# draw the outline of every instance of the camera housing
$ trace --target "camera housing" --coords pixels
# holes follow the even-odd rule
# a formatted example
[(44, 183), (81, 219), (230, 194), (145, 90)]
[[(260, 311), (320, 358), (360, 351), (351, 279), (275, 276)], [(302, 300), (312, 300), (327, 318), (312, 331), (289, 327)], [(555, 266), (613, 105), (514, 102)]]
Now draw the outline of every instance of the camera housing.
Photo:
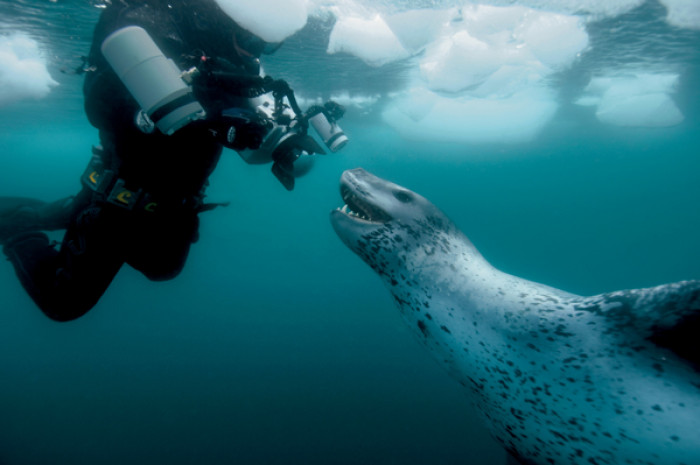
[[(314, 106), (304, 113), (298, 105), (293, 91), (285, 81), (238, 70), (223, 58), (200, 56), (195, 66), (183, 73), (172, 60), (167, 58), (144, 29), (137, 26), (127, 26), (112, 33), (102, 43), (101, 50), (110, 65), (141, 108), (134, 123), (144, 132), (151, 133), (154, 125), (163, 133), (170, 135), (193, 121), (207, 117), (207, 112), (194, 95), (191, 85), (220, 89), (222, 93), (235, 95), (242, 105), (223, 110), (209, 108), (214, 122), (218, 117), (250, 118), (250, 122), (264, 121), (269, 128), (258, 148), (238, 150), (239, 155), (249, 164), (272, 163), (272, 172), (288, 190), (293, 190), (295, 178), (308, 172), (313, 161), (310, 155), (326, 153), (320, 144), (307, 133), (310, 124), (331, 152), (337, 152), (347, 144), (348, 138), (337, 123), (344, 113), (343, 107), (330, 100), (322, 106)], [(226, 141), (232, 143), (237, 136), (236, 127), (232, 126), (223, 131)]]

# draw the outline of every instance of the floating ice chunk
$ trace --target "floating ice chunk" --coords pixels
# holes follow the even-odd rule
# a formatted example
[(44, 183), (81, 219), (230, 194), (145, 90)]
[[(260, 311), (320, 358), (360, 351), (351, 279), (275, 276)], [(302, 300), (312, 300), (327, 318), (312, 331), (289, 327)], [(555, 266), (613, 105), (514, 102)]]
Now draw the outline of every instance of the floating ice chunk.
[(347, 109), (351, 108), (365, 111), (370, 109), (380, 100), (380, 95), (374, 94), (366, 94), (352, 95), (347, 92), (343, 92), (341, 93), (333, 94), (327, 99), (319, 97), (313, 98), (308, 98), (301, 96), (297, 96), (297, 101), (301, 108), (308, 108), (314, 105), (322, 106), (328, 99), (341, 105)]
[(580, 105), (597, 107), (596, 116), (602, 122), (618, 126), (641, 127), (660, 127), (671, 126), (681, 123), (684, 117), (670, 96), (677, 86), (678, 74), (661, 74), (641, 73), (636, 75), (626, 76), (613, 76), (593, 78), (586, 88), (585, 93), (576, 103)]
[(683, 28), (700, 29), (700, 2), (697, 0), (659, 0), (666, 7), (668, 12), (667, 17), (667, 21), (672, 25)]
[(308, 18), (308, 0), (216, 0), (223, 11), (242, 27), (267, 42), (274, 43), (283, 41), (305, 26)]
[[(483, 4), (477, 5), (465, 5), (461, 10), (461, 18), (464, 28), (468, 30), (473, 34), (479, 37), (487, 37), (493, 34), (499, 34), (505, 31), (512, 31), (523, 22), (524, 18), (529, 14), (537, 15), (543, 13), (520, 5), (500, 7)], [(455, 27), (459, 24), (455, 22)]]
[(428, 44), (433, 41), (440, 31), (449, 21), (458, 16), (458, 10), (455, 8), (443, 10), (433, 10), (427, 9), (411, 10), (389, 16), (385, 20), (387, 24), (397, 37), (405, 49), (413, 53), (420, 51)]
[(468, 94), (473, 97), (484, 98), (506, 98), (520, 91), (534, 87), (538, 87), (542, 85), (542, 79), (552, 71), (540, 63), (536, 62), (524, 64), (507, 64), (502, 66), (477, 87), (469, 91)]
[(462, 10), (464, 27), (473, 35), (508, 52), (510, 60), (516, 59), (525, 60), (530, 58), (529, 54), (517, 53), (522, 49), (527, 49), (537, 60), (550, 67), (568, 67), (588, 45), (588, 38), (583, 21), (580, 17), (536, 10), (521, 6), (499, 7), (478, 5), (476, 6), (465, 6)]
[(410, 90), (404, 95), (394, 100), (390, 106), (388, 112), (385, 112), (384, 117), (386, 121), (397, 123), (403, 120), (403, 116), (401, 116), (394, 111), (393, 118), (391, 115), (392, 110), (396, 110), (407, 117), (414, 122), (419, 123), (423, 120), (437, 103), (438, 97), (432, 92), (424, 88), (415, 88)]
[[(406, 138), (460, 142), (523, 142), (531, 139), (550, 121), (558, 106), (553, 94), (547, 87), (546, 78), (555, 72), (569, 67), (588, 46), (588, 38), (582, 18), (519, 6), (465, 5), (460, 9), (445, 10), (443, 16), (432, 15), (423, 30), (415, 23), (426, 14), (421, 10), (391, 17), (388, 21), (408, 49), (418, 50), (426, 43), (419, 65), (421, 83), (416, 83), (417, 88), (394, 100), (383, 112), (384, 120)], [(413, 43), (404, 39), (405, 30), (417, 29), (419, 37)]]
[(530, 90), (513, 94), (510, 98), (500, 99), (450, 98), (443, 97), (426, 90), (414, 90), (404, 97), (389, 105), (382, 114), (383, 120), (406, 139), (463, 143), (519, 143), (531, 140), (551, 120), (558, 107), (547, 89)]
[[(647, 0), (517, 0), (519, 5), (545, 11), (569, 14), (582, 14), (590, 16), (596, 19), (607, 17), (613, 17), (627, 12), (643, 4)], [(514, 0), (482, 0), (480, 3), (505, 6), (514, 4)], [(692, 2), (696, 0), (688, 0), (688, 2)]]
[(28, 98), (38, 99), (46, 96), (52, 88), (58, 84), (50, 75), (36, 41), (21, 33), (8, 36), (0, 36), (0, 106), (16, 101)]
[(465, 29), (435, 42), (428, 47), (420, 64), (421, 75), (431, 89), (450, 92), (458, 92), (467, 88), (483, 82), (492, 74), (497, 71), (506, 60), (503, 50), (477, 38), (469, 34)]
[(366, 110), (375, 105), (379, 99), (379, 95), (351, 95), (348, 93), (337, 94), (331, 95), (330, 100), (346, 107), (355, 108)]
[(577, 17), (550, 13), (541, 13), (534, 15), (527, 15), (522, 23), (516, 30), (514, 35), (526, 45), (540, 62), (547, 66), (554, 68), (568, 67), (588, 46), (588, 37), (582, 19)]
[(618, 126), (639, 127), (664, 127), (676, 125), (682, 122), (684, 117), (671, 98), (666, 93), (647, 93), (649, 94), (621, 96), (614, 98), (604, 98), (598, 108), (596, 115), (601, 122)]
[(353, 16), (343, 17), (338, 19), (330, 35), (327, 52), (331, 54), (341, 52), (349, 53), (361, 59), (371, 66), (379, 66), (408, 57), (410, 55), (381, 16), (377, 14), (371, 20)]
[(331, 100), (341, 105), (347, 109), (353, 109), (363, 111), (370, 111), (382, 97), (378, 94), (351, 94), (346, 92), (332, 94), (329, 98), (316, 97), (312, 98), (297, 95), (297, 102), (303, 110), (315, 105), (322, 106), (326, 101)]
[(492, 76), (498, 77), (502, 84), (512, 89), (512, 84), (505, 81), (503, 77), (514, 70), (518, 70), (515, 74), (519, 82), (524, 82), (520, 76), (528, 75), (527, 82), (537, 75), (540, 79), (553, 72), (568, 67), (588, 47), (588, 38), (583, 21), (577, 17), (539, 11), (519, 6), (507, 7), (476, 5), (462, 7), (461, 21), (446, 25), (441, 31), (441, 35), (427, 47), (420, 64), (421, 75), (431, 89), (450, 92), (464, 91), (490, 80)]

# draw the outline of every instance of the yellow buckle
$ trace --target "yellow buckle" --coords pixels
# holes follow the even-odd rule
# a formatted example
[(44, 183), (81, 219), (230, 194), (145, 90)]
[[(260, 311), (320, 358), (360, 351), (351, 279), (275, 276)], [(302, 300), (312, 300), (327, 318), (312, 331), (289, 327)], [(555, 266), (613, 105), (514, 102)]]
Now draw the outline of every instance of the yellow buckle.
[(132, 191), (124, 187), (125, 183), (123, 179), (118, 179), (107, 198), (107, 202), (129, 210), (132, 210), (136, 205), (141, 195), (141, 190), (137, 191)]

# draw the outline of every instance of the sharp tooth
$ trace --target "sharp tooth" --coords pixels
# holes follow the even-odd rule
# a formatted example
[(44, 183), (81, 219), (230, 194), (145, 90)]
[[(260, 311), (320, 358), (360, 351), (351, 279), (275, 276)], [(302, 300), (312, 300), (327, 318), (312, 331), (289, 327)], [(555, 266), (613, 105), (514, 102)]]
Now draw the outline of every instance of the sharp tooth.
[(343, 206), (341, 210), (342, 212), (347, 214), (348, 212), (348, 208), (347, 204)]

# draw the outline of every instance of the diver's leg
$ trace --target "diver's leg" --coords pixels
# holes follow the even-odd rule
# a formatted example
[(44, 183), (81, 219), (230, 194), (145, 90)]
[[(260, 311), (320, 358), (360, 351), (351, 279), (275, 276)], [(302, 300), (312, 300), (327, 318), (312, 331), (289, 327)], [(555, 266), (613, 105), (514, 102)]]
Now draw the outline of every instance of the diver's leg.
[(69, 197), (53, 202), (44, 202), (36, 199), (15, 197), (0, 197), (0, 245), (5, 243), (15, 236), (34, 231), (66, 229), (73, 213), (77, 206), (76, 197)]
[(25, 206), (37, 208), (45, 204), (45, 202), (37, 199), (21, 197), (10, 197), (0, 196), (0, 217), (2, 217), (5, 213)]
[(183, 269), (190, 250), (191, 244), (198, 239), (199, 219), (195, 212), (186, 211), (178, 214), (155, 215), (142, 217), (141, 222), (143, 233), (138, 242), (128, 251), (127, 262), (130, 266), (143, 273), (150, 281), (163, 281), (175, 278)]
[(41, 310), (50, 318), (57, 321), (67, 321), (75, 319), (83, 315), (95, 305), (107, 288), (123, 263), (123, 252), (118, 240), (115, 240), (114, 219), (101, 213), (101, 208), (85, 208), (68, 229), (59, 252), (49, 245), (48, 237), (42, 233), (31, 233), (13, 238), (4, 246), (4, 251), (13, 265), (22, 285)]
[(47, 298), (45, 289), (53, 286), (53, 281), (56, 269), (55, 262), (58, 252), (50, 243), (45, 233), (34, 232), (15, 236), (5, 244), (3, 250), (15, 269), (17, 275), (22, 285), (39, 307), (43, 307)]
[(36, 199), (12, 197), (0, 197), (0, 244), (7, 242), (11, 237), (28, 231), (39, 230), (38, 226), (40, 221), (39, 209), (45, 206), (45, 202)]
[(63, 229), (67, 229), (73, 218), (89, 201), (88, 197), (92, 194), (88, 191), (84, 191), (76, 196), (71, 196), (55, 201), (46, 203), (38, 209), (40, 220), (40, 225), (42, 230), (53, 231)]

